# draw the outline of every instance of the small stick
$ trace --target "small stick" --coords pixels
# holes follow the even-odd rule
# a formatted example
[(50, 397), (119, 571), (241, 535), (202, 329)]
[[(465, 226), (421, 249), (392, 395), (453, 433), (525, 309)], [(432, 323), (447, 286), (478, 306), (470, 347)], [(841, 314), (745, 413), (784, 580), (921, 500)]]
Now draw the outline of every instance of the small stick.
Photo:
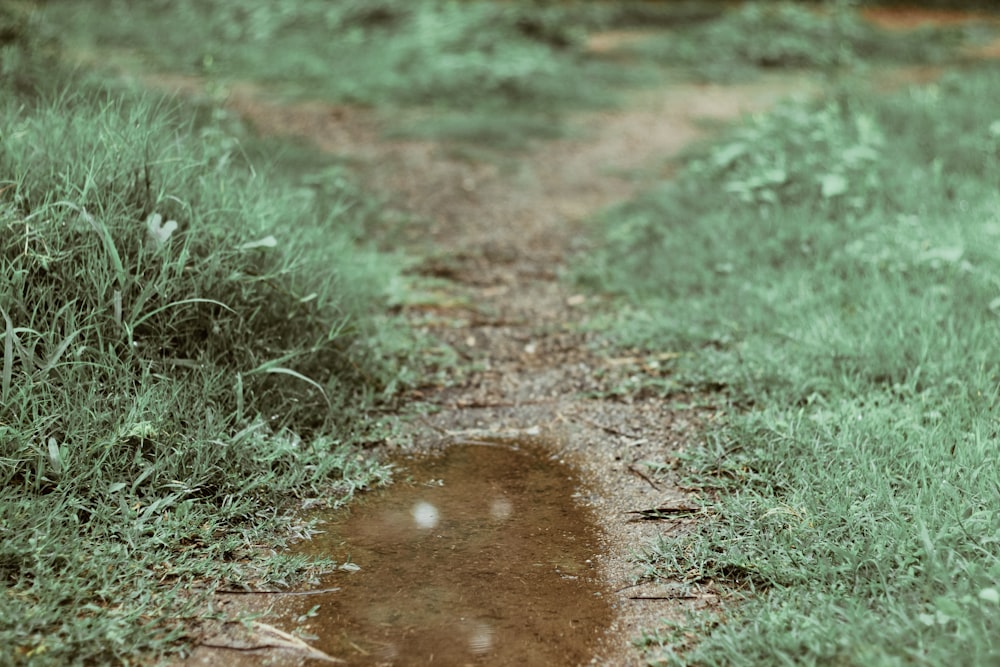
[(630, 596), (627, 598), (631, 600), (642, 601), (672, 600), (679, 600), (698, 599), (698, 596), (682, 595), (676, 595), (672, 596)]
[(595, 428), (601, 429), (608, 433), (635, 440), (639, 440), (640, 438), (634, 434), (630, 434), (602, 424), (578, 414), (572, 414), (569, 418), (579, 420)]
[(662, 600), (694, 600), (719, 597), (717, 595), (711, 594), (692, 595), (690, 594), (675, 594), (677, 595), (655, 596), (629, 596), (628, 599), (633, 600), (647, 600), (651, 601)]
[(558, 399), (541, 399), (537, 400), (533, 400), (513, 402), (504, 402), (500, 401), (496, 402), (482, 401), (470, 401), (463, 403), (457, 402), (448, 407), (453, 410), (466, 409), (514, 408), (530, 405), (543, 405), (557, 402)]
[(516, 445), (499, 442), (492, 442), (470, 439), (465, 439), (455, 438), (452, 444), (461, 445), (467, 445), (493, 447), (506, 448), (515, 451), (519, 451), (520, 448)]
[(706, 597), (715, 597), (714, 595), (710, 596), (700, 595), (635, 595), (633, 596), (629, 596), (628, 600), (700, 600)]
[(648, 509), (627, 511), (626, 513), (639, 515), (642, 519), (651, 520), (664, 520), (675, 521), (681, 518), (692, 516), (704, 511), (696, 508), (678, 507), (658, 507)]
[(628, 465), (628, 470), (638, 476), (645, 481), (655, 490), (659, 492), (661, 489), (654, 483), (652, 479), (631, 464)]
[(309, 645), (297, 637), (268, 624), (253, 621), (253, 626), (263, 634), (271, 636), (271, 641), (264, 643), (246, 646), (200, 642), (199, 645), (209, 648), (243, 651), (254, 651), (266, 649), (287, 649), (296, 650), (304, 653), (310, 658), (335, 663), (344, 663), (344, 660), (334, 657)]
[(642, 581), (636, 583), (624, 586), (615, 590), (614, 592), (617, 593), (636, 587), (650, 585), (657, 582), (649, 581)]
[(282, 591), (272, 590), (254, 591), (232, 590), (217, 590), (216, 593), (221, 594), (248, 595), (277, 595), (300, 596), (305, 596), (336, 592), (340, 590), (340, 587), (331, 587), (333, 588), (318, 589), (303, 591)]
[(606, 365), (611, 366), (615, 366), (644, 363), (649, 360), (656, 361), (665, 361), (679, 358), (683, 356), (681, 353), (669, 352), (648, 356), (637, 356), (614, 358), (609, 358), (605, 360)]

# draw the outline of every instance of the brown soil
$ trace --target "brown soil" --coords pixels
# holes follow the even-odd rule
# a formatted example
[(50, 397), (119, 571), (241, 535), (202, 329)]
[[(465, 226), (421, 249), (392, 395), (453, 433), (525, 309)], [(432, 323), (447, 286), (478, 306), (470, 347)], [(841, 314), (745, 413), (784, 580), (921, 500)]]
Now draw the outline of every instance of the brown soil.
[[(874, 25), (890, 31), (903, 32), (932, 27), (992, 26), (995, 30), (1000, 24), (1000, 16), (995, 12), (982, 12), (936, 9), (921, 7), (895, 6), (897, 7), (869, 7), (861, 9), (862, 16)], [(992, 60), (1000, 58), (1000, 38), (994, 38), (985, 43), (967, 47), (962, 50), (962, 55), (972, 60)], [(912, 70), (922, 72), (923, 76), (901, 79), (906, 83), (926, 83), (940, 76), (943, 69), (925, 67)]]
[[(683, 489), (670, 477), (651, 478), (641, 461), (672, 463), (703, 421), (713, 419), (712, 410), (676, 409), (655, 398), (593, 398), (632, 374), (656, 373), (655, 360), (608, 355), (581, 326), (597, 298), (576, 294), (559, 276), (586, 241), (582, 221), (610, 204), (629, 198), (643, 185), (664, 175), (665, 162), (704, 134), (706, 121), (723, 121), (772, 106), (780, 98), (816, 88), (808, 80), (788, 75), (735, 86), (681, 84), (637, 94), (622, 109), (579, 114), (574, 138), (540, 144), (506, 165), (460, 159), (442, 145), (427, 141), (385, 140), (377, 117), (363, 110), (318, 103), (278, 103), (248, 85), (231, 87), (226, 104), (265, 134), (306, 137), (323, 149), (350, 158), (370, 188), (387, 195), (394, 206), (427, 221), (424, 241), (437, 249), (419, 271), (446, 280), (446, 294), (433, 303), (404, 308), (411, 322), (456, 350), (469, 364), (448, 371), (449, 381), (413, 392), (412, 399), (434, 406), (433, 416), (406, 423), (403, 443), (386, 444), (386, 452), (443, 447), (475, 437), (536, 436), (579, 471), (585, 483), (578, 497), (591, 509), (603, 533), (602, 574), (614, 596), (615, 619), (599, 643), (594, 664), (637, 665), (643, 662), (632, 642), (644, 630), (690, 609), (719, 604), (714, 594), (682, 595), (666, 584), (635, 584), (637, 571), (630, 554), (650, 539), (684, 524), (633, 520), (628, 511), (690, 503)], [(234, 652), (200, 647), (191, 664), (232, 664)], [(201, 82), (175, 77), (159, 77), (154, 84), (189, 94), (200, 91)]]
[(907, 31), (926, 27), (961, 26), (996, 19), (995, 15), (991, 14), (957, 10), (936, 9), (923, 7), (915, 7), (897, 6), (895, 7), (867, 7), (861, 9), (861, 14), (865, 19), (882, 28), (892, 30)]

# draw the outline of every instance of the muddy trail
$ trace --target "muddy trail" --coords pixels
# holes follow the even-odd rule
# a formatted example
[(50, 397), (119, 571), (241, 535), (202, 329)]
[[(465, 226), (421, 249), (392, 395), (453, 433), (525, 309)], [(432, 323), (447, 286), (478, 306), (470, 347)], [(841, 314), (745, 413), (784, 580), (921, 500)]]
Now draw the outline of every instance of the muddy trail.
[[(782, 75), (730, 86), (682, 84), (634, 93), (619, 109), (581, 113), (574, 120), (572, 138), (538, 144), (512, 161), (474, 162), (457, 156), (446, 146), (427, 141), (387, 140), (377, 118), (363, 110), (317, 103), (275, 103), (253, 87), (231, 87), (225, 104), (263, 134), (304, 138), (351, 163), (369, 188), (387, 197), (392, 206), (421, 221), (419, 247), (428, 257), (415, 271), (438, 280), (439, 292), (432, 301), (404, 307), (411, 325), (453, 348), (464, 362), (446, 371), (447, 381), (414, 390), (409, 398), (428, 407), (429, 416), (407, 420), (403, 442), (383, 446), (407, 475), (406, 456), (486, 443), (544, 449), (557, 476), (562, 469), (580, 477), (570, 502), (581, 506), (598, 531), (587, 575), (607, 609), (600, 632), (589, 635), (582, 654), (570, 659), (574, 664), (642, 664), (633, 642), (642, 630), (693, 608), (719, 604), (712, 591), (694, 595), (666, 584), (639, 583), (629, 554), (663, 530), (681, 530), (691, 517), (668, 522), (645, 520), (635, 512), (652, 508), (677, 509), (684, 518), (693, 502), (669, 475), (652, 478), (644, 461), (670, 463), (712, 411), (673, 408), (657, 397), (616, 397), (610, 389), (633, 374), (657, 374), (656, 359), (610, 353), (582, 326), (587, 314), (605, 305), (575, 291), (561, 275), (587, 244), (584, 221), (604, 208), (634, 195), (644, 185), (669, 175), (669, 160), (703, 136), (711, 124), (768, 108), (784, 97), (816, 90), (818, 84), (801, 76)], [(207, 639), (190, 660), (191, 664), (302, 660), (309, 654), (258, 635)], [(287, 624), (309, 601), (254, 596), (254, 606), (271, 606)], [(159, 76), (155, 85), (197, 95), (199, 81)], [(245, 596), (222, 597), (221, 606), (247, 606)], [(510, 664), (551, 664), (552, 656), (535, 658)], [(305, 625), (314, 634), (323, 623), (322, 614)]]
[[(681, 619), (688, 610), (721, 606), (723, 593), (708, 585), (694, 591), (664, 582), (638, 581), (631, 554), (656, 535), (690, 526), (695, 503), (668, 469), (704, 424), (718, 416), (710, 407), (687, 407), (642, 394), (620, 395), (610, 390), (633, 375), (659, 375), (657, 359), (602, 348), (598, 337), (583, 326), (588, 316), (615, 304), (575, 291), (562, 275), (588, 244), (584, 221), (610, 205), (626, 200), (651, 183), (669, 177), (676, 157), (717, 123), (769, 108), (786, 97), (816, 94), (823, 86), (822, 76), (785, 73), (737, 85), (676, 83), (634, 92), (618, 109), (578, 113), (570, 138), (539, 143), (509, 159), (482, 162), (463, 158), (448, 146), (430, 141), (386, 139), (386, 129), (370, 111), (330, 104), (278, 102), (253, 85), (232, 85), (224, 103), (262, 134), (304, 139), (348, 162), (369, 189), (387, 198), (391, 207), (420, 222), (411, 241), (424, 260), (414, 271), (437, 282), (435, 298), (402, 307), (412, 326), (452, 348), (462, 361), (438, 382), (411, 391), (409, 402), (422, 404), (428, 416), (404, 419), (402, 439), (382, 445), (380, 454), (399, 465), (399, 478), (451, 482), (435, 463), (467, 448), (491, 450), (478, 464), (465, 464), (465, 478), (482, 473), (482, 488), (497, 489), (507, 482), (492, 480), (486, 472), (512, 466), (511, 478), (524, 478), (533, 467), (572, 481), (557, 491), (573, 509), (552, 510), (570, 522), (596, 526), (579, 534), (578, 569), (554, 567), (563, 579), (580, 579), (585, 588), (562, 591), (559, 604), (568, 611), (582, 595), (599, 598), (586, 633), (568, 637), (576, 652), (561, 652), (561, 663), (543, 650), (503, 659), (475, 647), (490, 646), (507, 630), (477, 622), (468, 625), (474, 651), (463, 658), (438, 654), (437, 664), (644, 664), (634, 642), (643, 629), (654, 628), (664, 619)], [(374, 653), (356, 642), (322, 643), (322, 653), (281, 632), (299, 628), (318, 636), (350, 625), (351, 605), (341, 606), (333, 620), (321, 608), (336, 606), (347, 572), (322, 581), (334, 598), (323, 603), (317, 616), (308, 612), (317, 600), (277, 595), (219, 595), (219, 610), (270, 610), (259, 625), (207, 632), (187, 664), (295, 664), (333, 658), (352, 664), (418, 664), (434, 659)], [(324, 543), (335, 551), (353, 539), (375, 539), (359, 526), (369, 521), (332, 518), (334, 538), (306, 550), (343, 561), (345, 553), (322, 553)], [(203, 81), (160, 75), (146, 83), (191, 96), (204, 95)], [(532, 453), (534, 464), (489, 458), (503, 449)], [(354, 594), (358, 599), (383, 597), (384, 578)], [(636, 512), (660, 507), (672, 519), (651, 521)], [(354, 543), (359, 554), (387, 551), (389, 545)], [(527, 629), (543, 647), (550, 626)], [(423, 537), (417, 536), (392, 558), (403, 559)], [(499, 517), (468, 517), (476, 530)], [(504, 570), (494, 590), (519, 577)], [(401, 527), (389, 522), (390, 542), (398, 542)], [(515, 546), (508, 560), (532, 560)], [(666, 464), (654, 478), (644, 462)], [(891, 78), (908, 83), (915, 75), (897, 71)], [(530, 491), (512, 506), (536, 503)], [(466, 616), (441, 621), (462, 628)], [(482, 544), (455, 548), (472, 551), (490, 550)], [(427, 597), (427, 587), (405, 595)], [(544, 584), (528, 584), (527, 596)], [(382, 517), (403, 511), (382, 508)]]

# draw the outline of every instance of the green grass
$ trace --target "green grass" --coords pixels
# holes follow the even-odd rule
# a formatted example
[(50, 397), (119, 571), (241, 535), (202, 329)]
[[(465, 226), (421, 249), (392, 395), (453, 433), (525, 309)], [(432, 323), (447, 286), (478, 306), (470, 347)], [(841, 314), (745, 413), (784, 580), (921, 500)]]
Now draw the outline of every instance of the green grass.
[(614, 316), (613, 335), (622, 346), (681, 353), (649, 387), (669, 393), (711, 392), (724, 415), (684, 457), (684, 468), (714, 516), (689, 535), (663, 538), (649, 546), (642, 560), (650, 578), (680, 579), (693, 587), (715, 581), (744, 601), (710, 631), (697, 646), (669, 631), (648, 636), (651, 660), (672, 664), (994, 664), (1000, 657), (997, 622), (1000, 555), (997, 470), (1000, 286), (1000, 75), (988, 67), (966, 69), (933, 85), (888, 96), (847, 89), (817, 104), (791, 105), (745, 121), (722, 138), (691, 153), (677, 180), (608, 213), (600, 225), (605, 244), (580, 275), (582, 282), (621, 294), (631, 305)]
[[(749, 3), (735, 11), (724, 12), (724, 3), (617, 3), (583, 2), (560, 3), (423, 0), (405, 1), (254, 0), (237, 5), (216, 0), (128, 3), (106, 0), (85, 3), (51, 0), (44, 5), (45, 17), (86, 61), (148, 74), (162, 72), (198, 76), (215, 85), (248, 80), (265, 86), (272, 94), (376, 107), (397, 134), (493, 147), (502, 150), (523, 148), (530, 140), (563, 136), (569, 111), (614, 104), (623, 86), (642, 85), (662, 78), (662, 66), (681, 67), (704, 79), (744, 78), (761, 68), (785, 67), (830, 68), (867, 62), (933, 63), (952, 56), (965, 35), (959, 30), (928, 30), (906, 35), (889, 34), (865, 23), (843, 3), (818, 11), (792, 3)], [(650, 26), (675, 28), (624, 49), (626, 54), (596, 55), (585, 50), (588, 33), (609, 28), (646, 28)]]
[(851, 6), (856, 3), (834, 1), (809, 5), (793, 2), (748, 2), (716, 19), (651, 37), (630, 48), (634, 54), (669, 66), (682, 67), (698, 80), (729, 81), (747, 78), (762, 70), (797, 68), (836, 69), (866, 63), (926, 64), (942, 62), (955, 57), (956, 49), (976, 32), (965, 29), (933, 27), (901, 33), (882, 30), (863, 20)]
[[(381, 0), (377, 2), (309, 0), (258, 0), (236, 4), (214, 0), (130, 3), (102, 0), (87, 3), (53, 1), (45, 4), (46, 17), (63, 32), (79, 52), (92, 52), (100, 62), (110, 59), (151, 72), (186, 73), (215, 81), (252, 80), (286, 96), (374, 106), (390, 115), (394, 110), (415, 108), (433, 112), (431, 121), (415, 122), (397, 118), (395, 124), (416, 135), (464, 141), (495, 142), (499, 147), (520, 146), (530, 138), (558, 133), (565, 111), (611, 102), (611, 81), (620, 81), (625, 73), (588, 57), (583, 49), (584, 25), (567, 21), (571, 11), (525, 3), (464, 2)], [(514, 127), (498, 133), (512, 118)]]
[[(583, 30), (661, 14), (652, 6), (606, 7), (567, 23), (572, 8), (437, 2), (126, 2), (49, 0), (41, 23), (0, 7), (0, 580), (0, 662), (122, 664), (181, 649), (200, 602), (215, 587), (300, 577), (308, 563), (267, 554), (300, 527), (288, 512), (299, 502), (336, 504), (387, 476), (356, 448), (380, 432), (371, 410), (412, 373), (403, 366), (413, 341), (383, 314), (402, 260), (373, 253), (370, 238), (391, 246), (379, 208), (330, 157), (252, 136), (223, 112), (169, 103), (119, 87), (76, 81), (71, 93), (57, 67), (57, 35), (102, 60), (141, 58), (145, 72), (184, 72), (215, 81), (254, 80), (284, 94), (411, 111), (429, 121), (406, 131), (504, 146), (560, 133), (563, 111), (609, 98), (609, 71), (627, 82), (626, 70), (593, 61), (582, 51)], [(1000, 141), (997, 75), (980, 72), (921, 93), (880, 101), (849, 94), (814, 108), (791, 107), (747, 123), (723, 142), (699, 152), (677, 182), (608, 215), (605, 247), (580, 277), (626, 300), (615, 335), (624, 345), (683, 352), (651, 386), (668, 392), (717, 391), (730, 416), (684, 462), (720, 518), (690, 536), (649, 546), (648, 574), (758, 591), (736, 619), (701, 618), (696, 627), (709, 636), (682, 659), (703, 663), (834, 662), (872, 664), (996, 661), (996, 474), (991, 464), (998, 369), (994, 339), (1000, 282), (996, 252)], [(646, 637), (667, 652), (678, 634), (668, 629)]]
[(401, 364), (413, 343), (386, 315), (389, 282), (398, 277), (398, 262), (358, 243), (379, 212), (362, 191), (342, 177), (301, 182), (317, 163), (301, 158), (301, 178), (277, 177), (247, 157), (258, 144), (241, 142), (238, 124), (218, 113), (192, 123), (195, 110), (126, 89), (76, 79), (73, 92), (25, 15), (3, 8), (0, 17), (15, 28), (2, 34), (5, 77), (0, 89), (0, 510), (0, 664), (130, 664), (182, 649), (210, 591), (260, 581), (282, 585), (322, 565), (272, 552), (304, 529), (291, 514), (300, 504), (342, 504), (360, 489), (385, 482), (388, 472), (360, 452), (360, 443), (381, 436), (371, 408), (390, 399), (404, 374)]

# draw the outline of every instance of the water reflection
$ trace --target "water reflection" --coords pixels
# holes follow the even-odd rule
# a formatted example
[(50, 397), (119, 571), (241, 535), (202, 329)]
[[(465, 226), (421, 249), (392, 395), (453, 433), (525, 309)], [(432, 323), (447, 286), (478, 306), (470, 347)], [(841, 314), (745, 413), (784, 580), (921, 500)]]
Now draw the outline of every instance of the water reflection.
[(416, 526), (421, 529), (429, 529), (437, 526), (439, 519), (439, 512), (435, 506), (430, 503), (424, 501), (420, 501), (414, 505), (411, 512)]
[(484, 654), (489, 652), (493, 645), (493, 640), (494, 632), (492, 626), (486, 623), (477, 623), (474, 627), (468, 643), (472, 652), (476, 654)]
[(359, 563), (360, 571), (335, 575), (322, 585), (338, 586), (341, 590), (319, 600), (313, 595), (302, 603), (321, 604), (320, 613), (306, 630), (318, 636), (317, 647), (354, 665), (465, 664), (518, 665), (578, 664), (589, 660), (589, 644), (610, 621), (610, 609), (591, 569), (593, 557), (600, 549), (590, 515), (572, 502), (577, 483), (568, 470), (539, 451), (498, 447), (468, 446), (452, 448), (440, 457), (400, 463), (415, 484), (398, 483), (384, 492), (375, 493), (347, 516), (332, 514), (328, 532), (302, 547), (305, 552)]
[(490, 506), (490, 512), (494, 519), (501, 520), (501, 521), (509, 518), (513, 512), (513, 505), (506, 497), (497, 497), (492, 502)]

